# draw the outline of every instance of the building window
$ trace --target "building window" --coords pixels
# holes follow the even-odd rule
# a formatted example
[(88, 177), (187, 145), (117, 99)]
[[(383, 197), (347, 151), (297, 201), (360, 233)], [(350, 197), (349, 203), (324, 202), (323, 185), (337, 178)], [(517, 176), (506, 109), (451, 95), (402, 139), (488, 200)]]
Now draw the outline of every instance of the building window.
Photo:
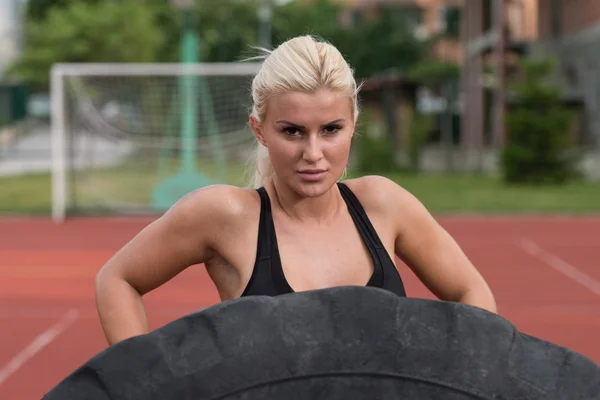
[(408, 29), (412, 31), (418, 28), (421, 24), (423, 16), (423, 12), (421, 8), (417, 6), (391, 6), (385, 11), (390, 12), (392, 19), (395, 23), (405, 25)]
[(597, 94), (597, 89), (598, 85), (597, 80), (598, 71), (592, 66), (589, 66), (586, 75), (586, 90), (585, 97), (588, 109), (588, 110), (593, 112), (597, 110), (598, 102)]
[(494, 24), (493, 23), (494, 12), (493, 5), (494, 5), (492, 0), (484, 0), (482, 10), (483, 16), (482, 14), (483, 22), (483, 32), (487, 32), (492, 29)]
[(445, 9), (444, 18), (445, 32), (447, 36), (454, 38), (460, 38), (461, 9), (459, 7), (449, 7)]
[(579, 77), (577, 68), (573, 64), (569, 64), (564, 67), (563, 71), (563, 75), (567, 84), (571, 87), (579, 87)]

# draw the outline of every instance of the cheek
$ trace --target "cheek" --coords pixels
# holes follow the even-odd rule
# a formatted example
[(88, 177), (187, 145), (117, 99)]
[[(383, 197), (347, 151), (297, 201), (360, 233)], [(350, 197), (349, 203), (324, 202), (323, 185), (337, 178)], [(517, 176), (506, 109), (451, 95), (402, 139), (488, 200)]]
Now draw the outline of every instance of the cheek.
[(272, 164), (283, 165), (295, 162), (297, 158), (301, 157), (301, 147), (296, 144), (292, 141), (282, 140), (277, 140), (271, 141), (269, 147), (269, 151)]
[(333, 162), (345, 162), (349, 156), (350, 149), (351, 145), (351, 137), (340, 137), (329, 143), (326, 149), (326, 155), (329, 160)]

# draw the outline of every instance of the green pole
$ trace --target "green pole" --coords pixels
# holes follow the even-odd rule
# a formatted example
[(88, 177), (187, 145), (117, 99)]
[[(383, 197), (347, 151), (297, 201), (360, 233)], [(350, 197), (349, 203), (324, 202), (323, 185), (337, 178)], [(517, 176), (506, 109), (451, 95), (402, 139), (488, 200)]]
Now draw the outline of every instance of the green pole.
[[(178, 99), (181, 116), (174, 121), (180, 121), (180, 141), (181, 146), (179, 171), (175, 175), (161, 180), (156, 186), (153, 193), (153, 204), (156, 209), (163, 210), (168, 208), (186, 194), (194, 190), (211, 184), (211, 179), (197, 172), (196, 159), (198, 147), (198, 128), (199, 116), (198, 101), (201, 102), (204, 123), (208, 125), (209, 137), (221, 173), (226, 177), (226, 160), (219, 141), (218, 130), (208, 88), (202, 78), (186, 72), (178, 77)], [(182, 11), (183, 23), (180, 47), (180, 61), (185, 67), (199, 62), (199, 42), (195, 27), (195, 15), (193, 7), (193, 0), (171, 0), (174, 6)], [(167, 140), (166, 149), (170, 148), (170, 143), (175, 138), (171, 137)], [(159, 162), (159, 173), (164, 166), (164, 162)], [(173, 119), (168, 118), (167, 127), (171, 126)]]
[[(222, 181), (227, 178), (227, 164), (218, 133), (218, 128), (214, 116), (210, 92), (204, 79), (191, 74), (183, 76), (182, 85), (179, 92), (183, 95), (182, 132), (183, 158), (182, 167), (184, 171), (193, 171), (195, 167), (195, 153), (197, 146), (198, 118), (197, 120), (198, 97), (201, 97), (201, 104), (204, 121), (217, 164)], [(188, 8), (184, 10), (184, 23), (181, 47), (181, 59), (183, 64), (193, 64), (199, 62), (198, 50), (200, 45), (195, 28), (194, 17)]]
[[(194, 74), (185, 72), (178, 77), (178, 91), (176, 100), (182, 113), (176, 120), (180, 121), (179, 133), (181, 150), (180, 155), (181, 162), (177, 173), (158, 182), (154, 189), (152, 202), (155, 209), (160, 210), (166, 210), (179, 200), (183, 196), (194, 190), (212, 184), (208, 178), (196, 172), (196, 162), (198, 123), (198, 109), (197, 105), (198, 79)], [(182, 11), (183, 23), (180, 46), (180, 59), (183, 66), (192, 65), (197, 62), (199, 41), (194, 28), (194, 13), (192, 0), (172, 0), (174, 6)], [(164, 162), (159, 162), (159, 170), (164, 167)], [(172, 137), (167, 140), (167, 148), (169, 148)], [(168, 118), (167, 125), (171, 126), (172, 119)]]
[[(182, 130), (181, 128), (183, 155), (182, 169), (187, 172), (193, 172), (195, 169), (195, 153), (197, 149), (197, 107), (196, 98), (197, 88), (195, 76), (192, 74), (185, 74), (181, 76), (180, 85), (180, 91), (182, 98)], [(198, 58), (198, 42), (192, 19), (192, 13), (187, 9), (183, 11), (184, 24), (181, 45), (181, 60), (184, 65), (188, 65), (196, 63)]]

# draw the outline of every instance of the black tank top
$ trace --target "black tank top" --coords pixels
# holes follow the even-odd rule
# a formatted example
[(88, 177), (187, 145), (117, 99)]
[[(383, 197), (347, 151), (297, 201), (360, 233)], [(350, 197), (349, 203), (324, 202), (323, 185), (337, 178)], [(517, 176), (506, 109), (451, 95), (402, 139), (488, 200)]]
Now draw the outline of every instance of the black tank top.
[[(279, 253), (269, 198), (265, 188), (256, 189), (261, 199), (261, 205), (257, 252), (254, 268), (250, 279), (241, 297), (255, 295), (275, 296), (294, 292), (285, 278)], [(396, 267), (380, 240), (364, 209), (355, 195), (344, 183), (338, 183), (338, 187), (361, 237), (369, 252), (374, 264), (374, 271), (366, 286), (388, 290), (402, 297), (406, 296), (404, 285)]]

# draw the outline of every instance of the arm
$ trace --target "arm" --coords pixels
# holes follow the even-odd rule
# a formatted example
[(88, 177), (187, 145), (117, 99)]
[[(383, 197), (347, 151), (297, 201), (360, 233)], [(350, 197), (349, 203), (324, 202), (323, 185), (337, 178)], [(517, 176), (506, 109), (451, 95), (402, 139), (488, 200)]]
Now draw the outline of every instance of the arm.
[(458, 302), (482, 308), (495, 313), (496, 307), (494, 296), (484, 279), (449, 233), (441, 226), (437, 222), (420, 201), (411, 194), (390, 180), (385, 179), (381, 186), (387, 198), (386, 203), (390, 208), (387, 212), (393, 216), (396, 223), (396, 230), (395, 251), (398, 257), (404, 261), (424, 284), (430, 290), (441, 300)]
[(223, 225), (223, 217), (222, 196), (227, 196), (226, 187), (209, 187), (197, 191), (183, 198), (161, 217), (148, 226), (115, 254), (100, 270), (95, 279), (95, 295), (98, 314), (108, 343), (112, 344), (130, 337), (149, 332), (148, 322), (142, 300), (142, 296), (165, 283), (189, 266), (206, 262), (214, 255), (212, 239), (216, 236), (215, 229)]

